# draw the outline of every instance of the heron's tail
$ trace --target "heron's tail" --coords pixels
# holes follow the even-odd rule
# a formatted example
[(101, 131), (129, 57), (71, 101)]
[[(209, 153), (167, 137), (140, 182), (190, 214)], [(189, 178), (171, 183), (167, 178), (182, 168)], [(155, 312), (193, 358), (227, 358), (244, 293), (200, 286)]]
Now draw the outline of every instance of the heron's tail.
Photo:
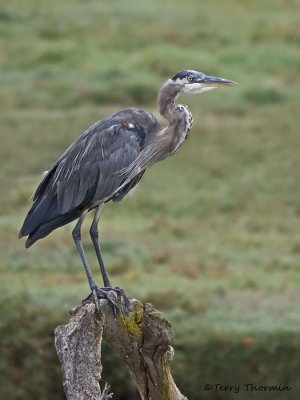
[(82, 210), (77, 210), (74, 212), (65, 214), (58, 217), (39, 226), (37, 229), (30, 233), (26, 241), (25, 246), (27, 248), (29, 247), (38, 240), (42, 238), (47, 236), (49, 234), (54, 230), (80, 217), (82, 213)]
[(59, 210), (56, 196), (46, 196), (35, 201), (24, 222), (19, 234), (19, 238), (24, 236), (28, 236), (25, 246), (27, 248), (31, 246), (35, 242), (51, 233), (55, 229), (72, 221), (80, 217), (82, 209), (78, 208), (62, 215)]

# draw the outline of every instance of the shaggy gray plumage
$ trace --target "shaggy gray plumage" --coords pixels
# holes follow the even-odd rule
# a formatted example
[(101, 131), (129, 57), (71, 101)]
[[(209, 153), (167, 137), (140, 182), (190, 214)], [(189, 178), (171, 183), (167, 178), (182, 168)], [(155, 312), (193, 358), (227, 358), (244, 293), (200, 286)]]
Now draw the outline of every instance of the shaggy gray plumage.
[[(152, 114), (136, 108), (128, 108), (115, 113), (97, 122), (85, 131), (61, 156), (43, 178), (34, 195), (33, 204), (25, 220), (20, 232), (20, 237), (27, 236), (26, 247), (30, 246), (36, 241), (46, 236), (55, 229), (76, 219), (80, 219), (72, 233), (88, 276), (91, 289), (96, 287), (89, 268), (83, 249), (81, 241), (81, 225), (87, 212), (92, 209), (98, 208), (90, 231), (103, 276), (105, 270), (101, 252), (98, 241), (98, 223), (102, 205), (109, 201), (120, 201), (139, 181), (147, 169), (153, 164), (173, 154), (185, 140), (192, 126), (192, 117), (187, 107), (182, 105), (176, 105), (175, 101), (181, 93), (200, 93), (221, 85), (231, 85), (235, 83), (219, 78), (208, 77), (201, 73), (194, 71), (185, 70), (177, 74), (163, 85), (158, 96), (158, 105), (160, 113), (169, 123), (167, 127), (162, 127)], [(104, 278), (105, 284), (110, 285), (106, 274)]]

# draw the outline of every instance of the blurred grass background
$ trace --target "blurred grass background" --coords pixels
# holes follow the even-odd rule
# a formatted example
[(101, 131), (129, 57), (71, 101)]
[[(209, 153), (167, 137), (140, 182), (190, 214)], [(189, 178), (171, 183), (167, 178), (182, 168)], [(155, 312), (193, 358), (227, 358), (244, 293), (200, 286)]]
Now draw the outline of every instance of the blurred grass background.
[[(299, 82), (300, 59), (299, 4), (293, 0), (244, 2), (239, 0), (200, 2), (195, 0), (177, 1), (130, 1), (62, 0), (58, 2), (3, 0), (0, 7), (0, 122), (1, 126), (0, 215), (0, 304), (1, 312), (0, 335), (0, 399), (63, 399), (58, 361), (54, 351), (52, 333), (55, 326), (66, 322), (68, 310), (89, 294), (85, 275), (71, 238), (71, 226), (66, 226), (26, 251), (16, 236), (30, 204), (30, 197), (42, 174), (84, 129), (102, 117), (125, 106), (141, 106), (157, 114), (154, 101), (160, 85), (178, 71), (188, 68), (237, 81), (239, 86), (181, 100), (190, 105), (195, 121), (191, 138), (175, 156), (151, 168), (133, 196), (118, 205), (107, 205), (103, 215), (101, 234), (106, 263), (113, 282), (141, 300), (151, 302), (169, 318), (175, 330), (175, 356), (173, 367), (176, 382), (190, 400), (236, 398), (236, 393), (204, 392), (204, 383), (273, 385), (283, 383), (292, 386), (291, 392), (267, 392), (254, 394), (260, 399), (297, 399), (299, 391), (300, 355), (300, 263)], [(127, 373), (107, 349), (104, 353), (107, 379), (111, 380), (117, 400), (133, 400), (137, 398)], [(96, 272), (96, 259), (88, 239), (85, 247)], [(249, 399), (249, 393), (240, 392), (239, 399)]]

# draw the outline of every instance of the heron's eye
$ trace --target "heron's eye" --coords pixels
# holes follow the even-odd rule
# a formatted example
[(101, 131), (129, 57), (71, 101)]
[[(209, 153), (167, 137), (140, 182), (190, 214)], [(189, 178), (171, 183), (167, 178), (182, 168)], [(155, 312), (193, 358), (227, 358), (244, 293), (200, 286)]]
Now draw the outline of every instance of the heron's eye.
[(193, 80), (193, 77), (191, 76), (187, 76), (187, 80), (190, 82), (194, 81)]

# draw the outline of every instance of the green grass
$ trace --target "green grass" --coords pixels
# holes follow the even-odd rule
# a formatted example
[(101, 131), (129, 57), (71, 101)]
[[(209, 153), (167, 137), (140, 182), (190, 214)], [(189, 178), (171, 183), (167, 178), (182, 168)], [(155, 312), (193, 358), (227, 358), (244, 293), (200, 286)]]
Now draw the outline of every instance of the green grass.
[[(21, 370), (15, 370), (14, 352), (2, 356), (1, 371), (8, 371), (7, 384), (0, 397), (12, 398), (14, 382), (31, 371), (29, 364), (31, 349), (30, 329), (52, 329), (66, 317), (67, 311), (89, 293), (82, 266), (71, 239), (71, 226), (66, 226), (26, 251), (16, 235), (30, 204), (30, 198), (42, 174), (84, 129), (98, 119), (120, 108), (131, 105), (142, 107), (156, 113), (155, 98), (160, 85), (179, 70), (190, 68), (237, 81), (240, 86), (182, 100), (192, 109), (195, 122), (191, 137), (175, 156), (151, 168), (134, 194), (119, 205), (106, 205), (100, 227), (105, 258), (113, 283), (123, 287), (131, 295), (152, 303), (170, 318), (176, 333), (174, 370), (191, 399), (198, 399), (193, 383), (210, 377), (204, 364), (214, 365), (215, 347), (232, 365), (233, 376), (219, 364), (212, 368), (212, 376), (234, 385), (234, 375), (247, 355), (266, 370), (243, 376), (263, 383), (275, 376), (296, 385), (292, 367), (297, 370), (297, 362), (290, 364), (290, 374), (284, 376), (287, 360), (281, 345), (289, 356), (288, 337), (295, 337), (293, 348), (297, 348), (299, 337), (300, 232), (299, 113), (299, 36), (297, 2), (253, 1), (247, 4), (236, 0), (221, 3), (214, 0), (204, 4), (194, 0), (176, 3), (172, 1), (130, 2), (63, 1), (55, 2), (29, 0), (24, 4), (12, 0), (4, 2), (0, 14), (0, 122), (1, 126), (0, 221), (0, 301), (6, 321), (0, 334), (10, 345), (8, 332), (12, 329), (23, 331), (24, 348), (30, 347)], [(53, 392), (55, 385), (36, 377), (36, 395), (24, 384), (14, 398), (61, 398), (60, 392)], [(16, 298), (12, 306), (15, 311), (24, 293), (28, 295), (28, 308), (24, 305), (23, 315), (42, 314), (34, 326), (19, 323), (17, 317), (9, 316), (9, 303)], [(188, 373), (190, 380), (183, 377), (192, 354), (204, 376)], [(97, 274), (96, 261), (85, 226), (87, 255)], [(243, 346), (244, 337), (254, 338), (255, 347)], [(272, 369), (278, 355), (278, 372)], [(53, 376), (58, 376), (58, 368), (54, 365)], [(213, 398), (201, 392), (202, 398)]]

